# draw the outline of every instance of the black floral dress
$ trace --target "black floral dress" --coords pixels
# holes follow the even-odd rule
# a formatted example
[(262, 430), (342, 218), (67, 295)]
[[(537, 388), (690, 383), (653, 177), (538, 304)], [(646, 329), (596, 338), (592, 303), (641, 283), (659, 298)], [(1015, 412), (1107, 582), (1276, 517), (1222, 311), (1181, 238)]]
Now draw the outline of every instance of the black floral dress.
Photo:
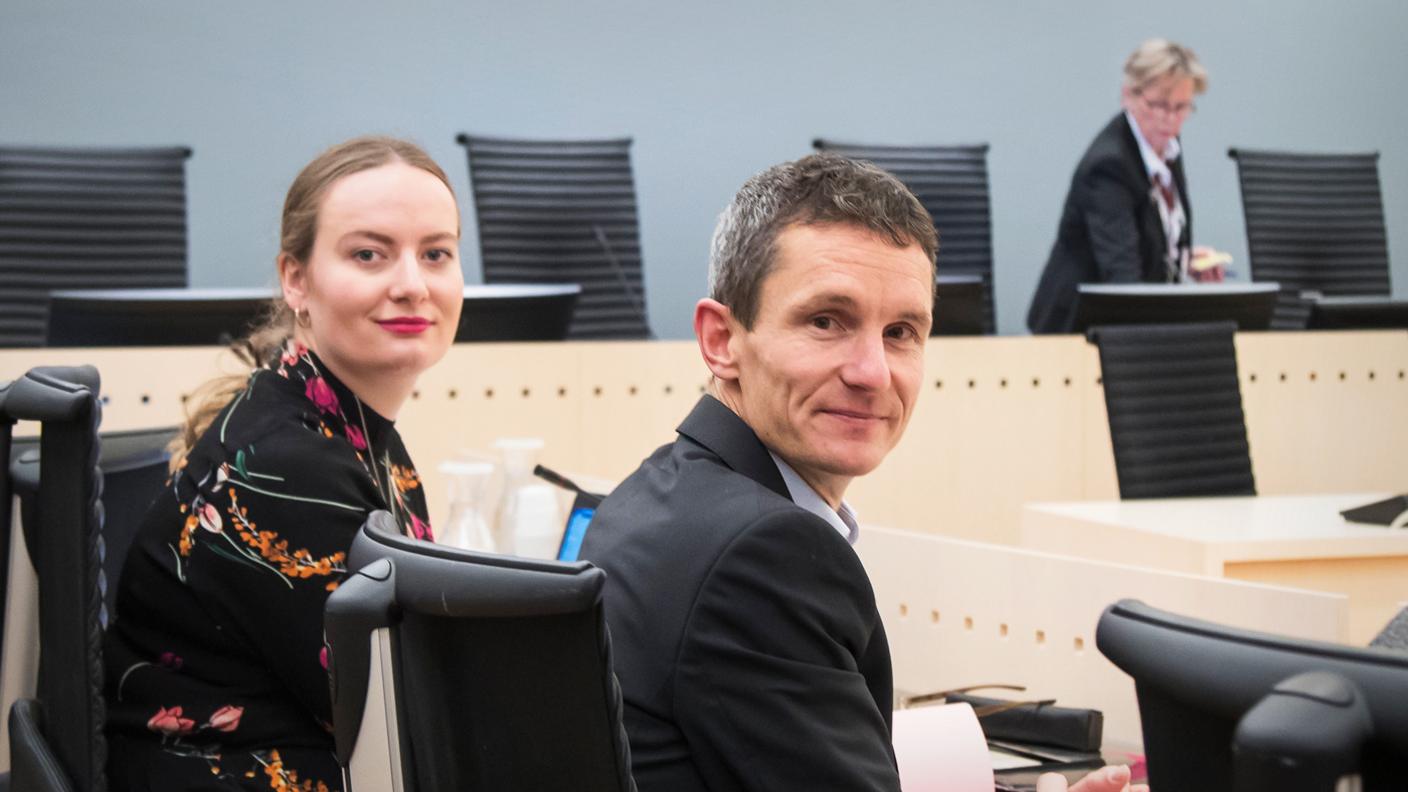
[(367, 407), (307, 349), (291, 342), (279, 359), (251, 374), (247, 385), (216, 418), (144, 519), (121, 576), (115, 621), (107, 636), (106, 657), (110, 784), (114, 790), (341, 790), (340, 772), (332, 754), (327, 657), (322, 628), (325, 600), (346, 576), (346, 555), (354, 535), (372, 509), (391, 510), (407, 535), (431, 539), (424, 496), (414, 468), (392, 423)]

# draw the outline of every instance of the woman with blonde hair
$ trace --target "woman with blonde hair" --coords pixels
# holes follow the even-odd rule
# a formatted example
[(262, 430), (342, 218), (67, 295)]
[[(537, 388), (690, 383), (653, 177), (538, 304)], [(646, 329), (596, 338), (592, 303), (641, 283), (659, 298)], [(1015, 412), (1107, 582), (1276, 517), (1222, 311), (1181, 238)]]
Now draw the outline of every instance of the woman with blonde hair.
[(106, 650), (110, 784), (114, 790), (341, 789), (341, 774), (333, 756), (322, 614), (327, 595), (344, 579), (350, 541), (371, 510), (389, 509), (407, 535), (432, 539), (421, 482), (393, 424), (420, 373), (443, 357), (454, 337), (462, 302), (458, 209), (446, 175), (422, 149), (398, 139), (363, 136), (324, 151), (301, 171), (286, 194), (277, 267), (282, 292), (264, 324), (236, 347), (254, 369), (246, 376), (211, 383), (198, 398), (176, 449), (171, 481), (145, 517), (125, 565)]
[(1223, 271), (1210, 250), (1192, 249), (1191, 210), (1179, 139), (1183, 124), (1195, 111), (1194, 97), (1207, 89), (1207, 73), (1192, 50), (1161, 38), (1144, 41), (1125, 61), (1120, 110), (1097, 135), (1078, 164), (1066, 198), (1056, 240), (1030, 306), (1027, 323), (1033, 333), (1069, 333), (1074, 329), (1077, 290), (1080, 283), (1159, 283), (1222, 280)]

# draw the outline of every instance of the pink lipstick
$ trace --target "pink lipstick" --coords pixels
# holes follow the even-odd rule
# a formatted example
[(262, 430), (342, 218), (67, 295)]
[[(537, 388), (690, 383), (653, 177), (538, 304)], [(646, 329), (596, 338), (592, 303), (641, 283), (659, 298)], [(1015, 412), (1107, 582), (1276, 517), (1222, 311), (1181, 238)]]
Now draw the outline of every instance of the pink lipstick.
[(427, 319), (421, 317), (408, 316), (376, 321), (381, 326), (396, 335), (417, 335), (428, 329), (432, 323)]

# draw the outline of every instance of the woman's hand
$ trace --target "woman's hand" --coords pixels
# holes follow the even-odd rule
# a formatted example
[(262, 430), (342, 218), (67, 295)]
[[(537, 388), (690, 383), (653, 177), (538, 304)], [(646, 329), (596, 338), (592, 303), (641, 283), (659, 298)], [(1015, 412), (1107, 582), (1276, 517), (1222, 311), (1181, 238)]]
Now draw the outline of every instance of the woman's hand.
[(1219, 283), (1225, 281), (1227, 265), (1231, 263), (1231, 256), (1226, 253), (1220, 252), (1210, 247), (1197, 246), (1192, 249), (1190, 265), (1188, 271), (1190, 278), (1196, 282), (1207, 283)]

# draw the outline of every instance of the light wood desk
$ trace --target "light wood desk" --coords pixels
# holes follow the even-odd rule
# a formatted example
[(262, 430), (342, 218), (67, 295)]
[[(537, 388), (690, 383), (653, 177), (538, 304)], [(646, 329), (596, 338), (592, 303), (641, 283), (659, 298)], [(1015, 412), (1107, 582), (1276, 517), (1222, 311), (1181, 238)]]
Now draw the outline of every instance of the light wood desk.
[(1348, 642), (1366, 644), (1408, 598), (1408, 531), (1346, 522), (1338, 511), (1383, 498), (1382, 493), (1353, 494), (1165, 499), (1028, 504), (1024, 511), (1020, 540), (1023, 547), (1139, 566), (1346, 594), (1350, 600)]

